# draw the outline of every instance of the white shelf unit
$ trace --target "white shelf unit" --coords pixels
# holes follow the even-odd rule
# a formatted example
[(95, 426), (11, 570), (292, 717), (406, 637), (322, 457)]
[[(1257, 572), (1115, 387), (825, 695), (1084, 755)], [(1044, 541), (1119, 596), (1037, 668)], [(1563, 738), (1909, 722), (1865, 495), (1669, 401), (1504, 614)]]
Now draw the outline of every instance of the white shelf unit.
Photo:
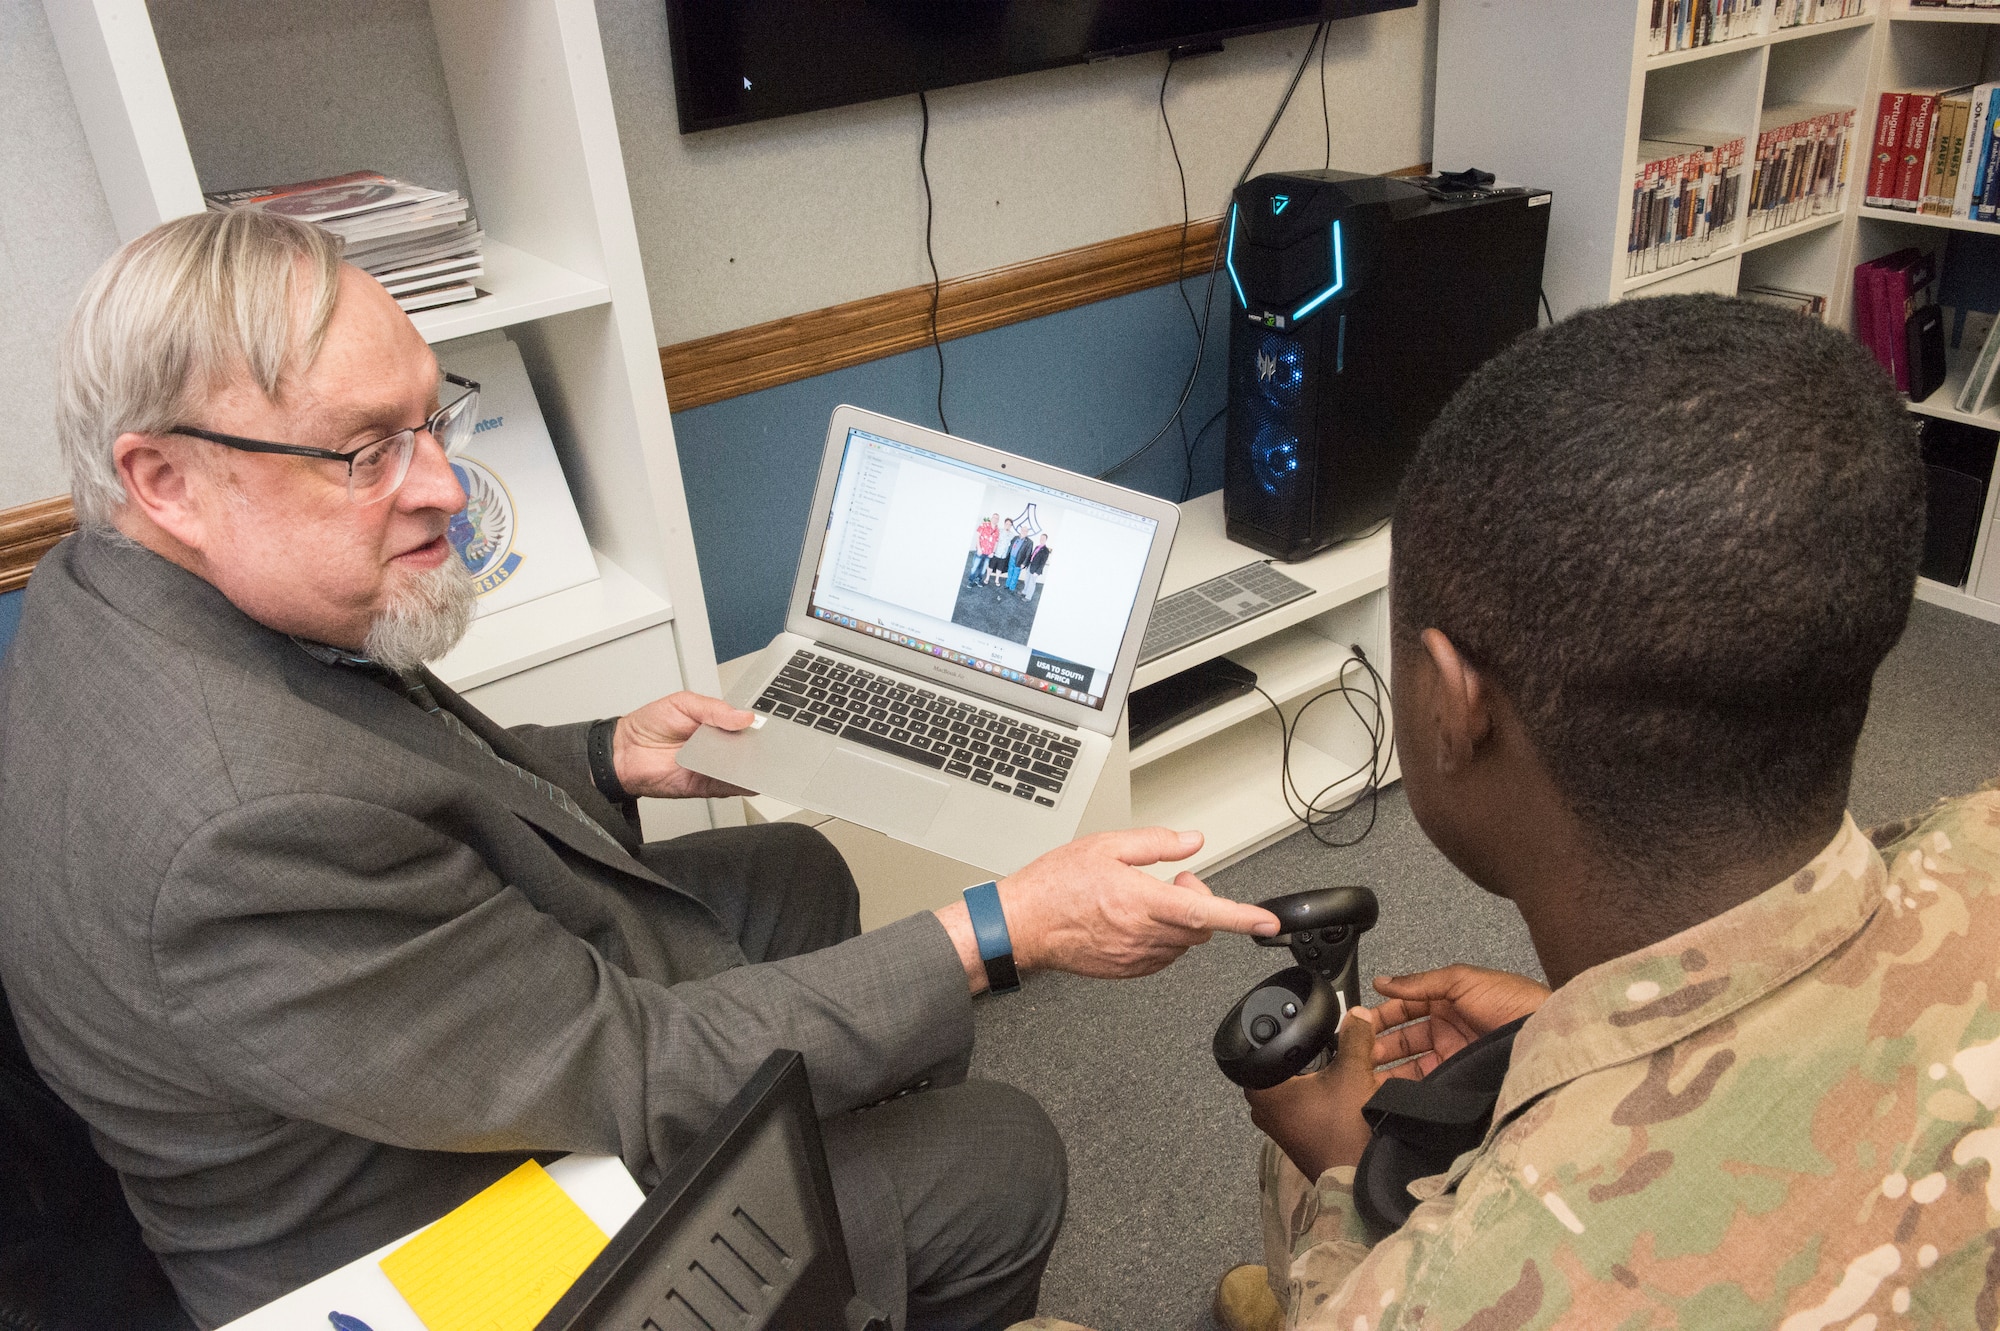
[[(1766, 31), (1734, 41), (1657, 56), (1646, 55), (1650, 0), (1626, 7), (1597, 0), (1440, 1), (1434, 158), (1444, 170), (1473, 165), (1554, 191), (1544, 285), (1556, 314), (1626, 297), (1771, 285), (1826, 295), (1829, 322), (1850, 329), (1853, 267), (1907, 245), (1940, 251), (1953, 230), (2000, 235), (2000, 225), (1866, 207), (1863, 198), (1876, 109), (1883, 90), (2000, 78), (2000, 10), (1913, 8), (1904, 0), (1882, 0), (1861, 16), (1785, 29), (1768, 28), (1774, 0), (1765, 0)], [(1841, 208), (1769, 232), (1747, 237), (1740, 217), (1736, 233), (1701, 259), (1635, 278), (1624, 275), (1632, 173), (1641, 131), (1671, 125), (1746, 133), (1746, 158), (1753, 158), (1759, 110), (1793, 101), (1853, 105), (1857, 111)], [(1921, 579), (1919, 598), (2000, 623), (2000, 538), (1997, 475), (1990, 484), (1968, 584), (1982, 594)], [(1952, 404), (1965, 367), (1954, 366), (1945, 385), (1910, 410), (2000, 431), (2000, 413), (1959, 413)]]
[[(1263, 695), (1253, 692), (1181, 723), (1126, 752), (1131, 821), (1200, 830), (1207, 840), (1190, 867), (1199, 874), (1222, 868), (1301, 829), (1282, 787), (1282, 748), (1278, 719)], [(1222, 655), (1256, 672), (1260, 686), (1291, 720), (1309, 700), (1342, 680), (1365, 694), (1371, 682), (1351, 651), (1357, 645), (1386, 681), (1391, 666), (1387, 590), (1390, 535), (1386, 529), (1280, 569), (1285, 575), (1314, 588), (1313, 594), (1151, 662), (1134, 674), (1141, 687)], [(1361, 722), (1336, 694), (1312, 706), (1296, 729), (1291, 750), (1292, 783), (1323, 807), (1338, 807), (1359, 795), (1365, 786), (1373, 746)], [(1262, 557), (1257, 552), (1227, 539), (1220, 491), (1182, 504), (1181, 524), (1160, 594), (1165, 596)], [(1384, 783), (1397, 779), (1400, 770), (1391, 757)], [(1385, 699), (1382, 724), (1394, 725)], [(1164, 877), (1184, 866), (1161, 866)]]
[[(1629, 295), (1711, 290), (1733, 293), (1746, 274), (1759, 281), (1803, 265), (1824, 277), (1816, 289), (1831, 288), (1846, 217), (1859, 196), (1854, 167), (1866, 154), (1850, 145), (1849, 185), (1842, 208), (1763, 233), (1748, 232), (1747, 195), (1761, 113), (1767, 108), (1805, 102), (1856, 107), (1856, 138), (1863, 134), (1872, 48), (1882, 23), (1878, 13), (1786, 28), (1771, 28), (1772, 0), (1765, 0), (1763, 30), (1731, 41), (1660, 55), (1647, 54), (1650, 0), (1625, 6), (1596, 0), (1489, 3), (1485, 0), (1441, 0), (1433, 157), (1446, 170), (1475, 165), (1509, 180), (1550, 188), (1554, 195), (1544, 285), (1557, 316)], [(1631, 182), (1641, 137), (1690, 128), (1745, 136), (1744, 207), (1707, 255), (1652, 273), (1627, 275), (1625, 243), (1631, 216)]]
[[(432, 344), (500, 330), (519, 345), (599, 566), (600, 580), (485, 617), (437, 670), (504, 723), (570, 721), (622, 712), (680, 686), (716, 693), (719, 684), (594, 7), (590, 0), (431, 0), (429, 33), (394, 32), (397, 42), (434, 40), (448, 113), (446, 126), (410, 125), (406, 133), (448, 139), (434, 156), (462, 158), (466, 191), (488, 239), (478, 300), (416, 313), (412, 321)], [(144, 0), (44, 0), (61, 58), (121, 239), (203, 207), (200, 190), (271, 182), (205, 178), (175, 94), (199, 100), (194, 121), (308, 153), (343, 140), (338, 99), (301, 96), (276, 106), (288, 76), (270, 62), (292, 60), (302, 86), (330, 62), (362, 69), (364, 52), (338, 43), (382, 41), (385, 33), (316, 28), (312, 5), (258, 12), (259, 31), (237, 38), (201, 0), (185, 0), (150, 16)], [(223, 29), (244, 47), (219, 53), (257, 71), (259, 93), (174, 66), (154, 23), (169, 20)], [(739, 817), (732, 802), (646, 808), (654, 834)], [(315, 159), (313, 175), (376, 163)]]
[[(1196, 716), (1132, 749), (1122, 722), (1083, 829), (1152, 824), (1202, 831), (1206, 843), (1194, 858), (1148, 869), (1165, 880), (1182, 871), (1212, 873), (1302, 829), (1281, 795), (1281, 737), (1270, 703), (1254, 692)], [(1341, 677), (1366, 693), (1370, 681), (1352, 657), (1357, 645), (1387, 681), (1390, 663), (1387, 587), (1390, 537), (1387, 529), (1279, 569), (1314, 589), (1312, 594), (1142, 666), (1134, 674), (1139, 688), (1222, 655), (1257, 672), (1259, 683), (1289, 718)], [(986, 871), (892, 843), (876, 834), (767, 798), (748, 800), (753, 819), (804, 821), (821, 827), (847, 854), (861, 888), (864, 928), (949, 901)], [(1290, 751), (1293, 781), (1324, 808), (1337, 808), (1363, 793), (1373, 747), (1364, 726), (1337, 696), (1311, 706)], [(1220, 491), (1181, 504), (1181, 520), (1160, 593), (1163, 597), (1264, 557), (1227, 538)], [(756, 658), (754, 653), (721, 664), (726, 681)], [(1385, 692), (1382, 719), (1385, 749), (1393, 720)], [(1382, 784), (1397, 780), (1400, 769), (1390, 754)]]
[[(1880, 93), (1901, 88), (1975, 82), (2000, 76), (2000, 14), (1959, 8), (1937, 11), (1896, 4), (1885, 9), (1877, 33), (1868, 97), (1871, 118)], [(1949, 236), (1958, 231), (2000, 236), (2000, 225), (1859, 206), (1854, 208), (1841, 270), (1850, 276), (1853, 266), (1906, 246), (1915, 246), (1941, 258)], [(2000, 475), (1990, 478), (1966, 585), (1954, 586), (1920, 578), (1918, 598), (1992, 622), (2000, 622), (2000, 566), (1985, 573), (2000, 545), (1995, 536), (1996, 496)], [(1956, 362), (1949, 367), (1945, 384), (1922, 401), (1910, 403), (1912, 412), (2000, 431), (2000, 412), (1963, 413), (1953, 405), (1968, 366)]]

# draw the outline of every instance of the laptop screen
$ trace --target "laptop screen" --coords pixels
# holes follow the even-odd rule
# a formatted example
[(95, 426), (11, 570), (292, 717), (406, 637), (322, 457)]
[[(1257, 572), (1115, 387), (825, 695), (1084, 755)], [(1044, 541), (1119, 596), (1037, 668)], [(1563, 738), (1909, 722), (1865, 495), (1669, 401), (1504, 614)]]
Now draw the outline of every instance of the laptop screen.
[(1157, 520), (851, 428), (846, 439), (823, 545), (806, 613), (909, 650), (974, 668), (1030, 689), (1101, 709), (1159, 525)]

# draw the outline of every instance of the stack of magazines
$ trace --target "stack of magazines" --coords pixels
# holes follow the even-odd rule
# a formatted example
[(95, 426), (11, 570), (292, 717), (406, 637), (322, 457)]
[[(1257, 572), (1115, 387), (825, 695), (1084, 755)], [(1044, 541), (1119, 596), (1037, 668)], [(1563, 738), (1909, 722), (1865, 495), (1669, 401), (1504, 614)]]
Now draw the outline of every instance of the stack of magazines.
[(1737, 294), (1744, 299), (1791, 309), (1805, 317), (1823, 321), (1827, 307), (1827, 298), (1821, 294), (1804, 292), (1772, 285), (1751, 285), (1741, 287)]
[(410, 312), (474, 299), (479, 294), (471, 280), (483, 275), (483, 235), (460, 193), (427, 188), (373, 171), (357, 171), (338, 176), (285, 185), (207, 193), (204, 197), (211, 211), (258, 210), (310, 222), (344, 239), (344, 258), (377, 278), (405, 311)]

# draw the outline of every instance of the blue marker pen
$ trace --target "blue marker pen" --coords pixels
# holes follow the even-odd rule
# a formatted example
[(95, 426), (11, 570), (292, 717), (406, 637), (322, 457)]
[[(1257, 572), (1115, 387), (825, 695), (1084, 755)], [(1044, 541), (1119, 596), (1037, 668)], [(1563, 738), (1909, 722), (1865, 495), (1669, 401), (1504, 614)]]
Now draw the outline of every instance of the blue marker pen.
[(328, 1320), (334, 1331), (372, 1331), (368, 1324), (354, 1316), (336, 1311), (329, 1311)]

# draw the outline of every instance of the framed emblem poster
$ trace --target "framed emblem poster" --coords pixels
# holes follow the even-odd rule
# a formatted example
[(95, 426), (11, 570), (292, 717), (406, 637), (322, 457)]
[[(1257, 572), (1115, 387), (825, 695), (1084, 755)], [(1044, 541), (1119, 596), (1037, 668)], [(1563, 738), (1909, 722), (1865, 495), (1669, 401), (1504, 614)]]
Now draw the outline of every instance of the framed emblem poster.
[(517, 346), (509, 340), (447, 350), (446, 368), (481, 384), (479, 416), (471, 442), (451, 465), (468, 498), (465, 509), (452, 518), (448, 538), (479, 590), (478, 617), (597, 579), (597, 568)]

